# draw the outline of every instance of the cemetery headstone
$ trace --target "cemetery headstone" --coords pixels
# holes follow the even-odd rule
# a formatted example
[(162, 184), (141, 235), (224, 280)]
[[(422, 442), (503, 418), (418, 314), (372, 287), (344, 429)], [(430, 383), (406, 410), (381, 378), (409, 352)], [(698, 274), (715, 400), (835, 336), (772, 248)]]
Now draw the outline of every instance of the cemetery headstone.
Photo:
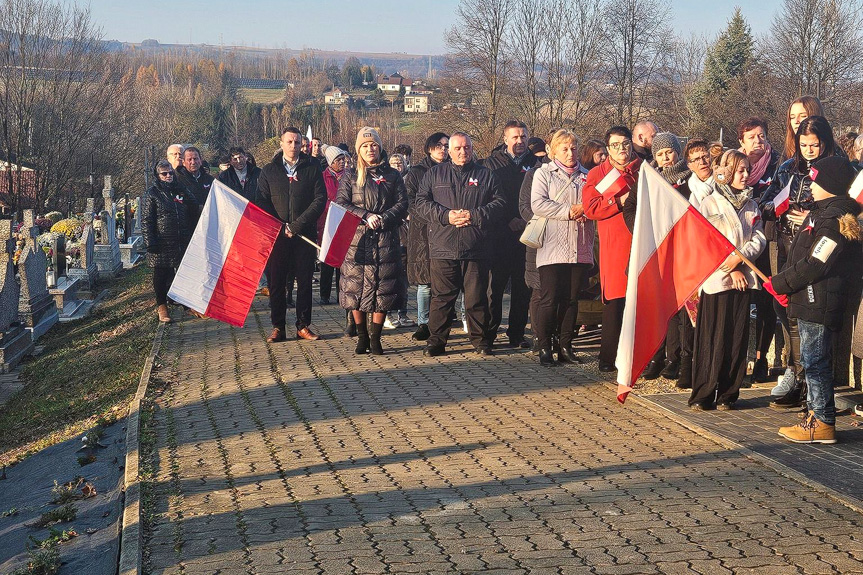
[(34, 341), (46, 332), (58, 321), (59, 317), (54, 301), (48, 292), (46, 280), (47, 264), (45, 253), (38, 245), (36, 239), (39, 234), (39, 229), (35, 222), (35, 214), (33, 210), (24, 210), (24, 220), (21, 232), (24, 236), (25, 244), (18, 262), (18, 270), (21, 283), (18, 310), (20, 319), (32, 333)]
[(105, 187), (102, 192), (105, 209), (100, 213), (101, 227), (100, 244), (95, 246), (95, 261), (100, 278), (114, 277), (122, 270), (123, 265), (116, 233), (116, 226), (113, 200), (114, 190), (111, 186), (111, 176), (105, 176)]
[(15, 276), (13, 264), (13, 257), (16, 241), (12, 234), (12, 220), (0, 220), (0, 373), (6, 373), (10, 371), (27, 355), (33, 351), (34, 346), (31, 334), (23, 326), (18, 320), (18, 305), (20, 288)]

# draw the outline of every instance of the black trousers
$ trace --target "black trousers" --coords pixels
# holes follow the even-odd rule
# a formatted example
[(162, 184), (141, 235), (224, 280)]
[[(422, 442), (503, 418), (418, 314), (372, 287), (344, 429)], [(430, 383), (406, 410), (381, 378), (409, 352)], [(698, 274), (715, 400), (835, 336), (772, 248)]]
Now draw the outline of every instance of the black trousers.
[(531, 295), (529, 303), (529, 310), (531, 327), (534, 338), (538, 338), (539, 328), (537, 323), (537, 319), (539, 315), (539, 307), (540, 289), (531, 289)]
[[(756, 290), (752, 295), (752, 302), (756, 307), (755, 336), (755, 348), (759, 356), (766, 359), (766, 355), (775, 336), (777, 315), (773, 304), (775, 300), (766, 290)], [(772, 275), (770, 268), (770, 250), (766, 248), (755, 262), (757, 267), (768, 276)]]
[(699, 304), (695, 332), (692, 390), (688, 405), (735, 402), (738, 398), (740, 388), (746, 372), (749, 331), (749, 313), (750, 295), (749, 291), (730, 290), (714, 294), (702, 294)]
[(601, 333), (601, 341), (599, 359), (602, 363), (614, 364), (616, 360), (616, 356), (622, 325), (625, 302), (625, 298), (616, 298), (606, 302), (603, 311)]
[(511, 340), (519, 341), (523, 339), (528, 318), (529, 303), (531, 295), (531, 290), (525, 282), (525, 246), (519, 242), (506, 242), (506, 253), (497, 255), (491, 260), (490, 301), (491, 322), (488, 330), (494, 339), (502, 322), (503, 304), (503, 298), (508, 282), (510, 286), (510, 293), (511, 297), (508, 322), (507, 335)]
[(333, 281), (334, 275), (335, 277), (336, 296), (338, 297), (339, 290), (340, 268), (335, 268), (322, 262), (320, 265), (320, 295), (322, 299), (330, 299), (332, 293)]
[(691, 359), (693, 349), (694, 329), (687, 313), (685, 309), (681, 309), (675, 315), (671, 317), (669, 321), (664, 345), (659, 348), (653, 358), (654, 361), (662, 362), (666, 359), (670, 362), (679, 362), (683, 356)]
[(428, 347), (444, 347), (447, 343), (452, 322), (455, 317), (455, 304), (460, 291), (464, 291), (465, 314), (468, 325), (468, 333), (470, 341), (475, 348), (490, 348), (493, 340), (489, 333), (490, 314), (488, 296), (489, 266), (486, 260), (452, 260), (432, 259), (430, 263), (431, 283), (431, 295), (429, 324), (430, 336), (427, 342)]
[[(780, 304), (773, 298), (764, 292), (771, 300), (775, 314), (781, 324), (785, 338), (786, 345), (788, 348), (787, 365), (792, 368), (797, 378), (798, 383), (805, 378), (804, 369), (799, 360), (800, 356), (800, 338), (797, 323), (797, 319), (788, 316), (787, 309)], [(781, 271), (785, 265), (792, 240), (791, 236), (787, 234), (780, 234), (778, 245), (777, 270)]]
[(570, 345), (576, 330), (576, 323), (578, 312), (578, 295), (580, 290), (582, 276), (590, 266), (585, 264), (552, 264), (542, 266), (538, 268), (540, 280), (540, 293), (536, 319), (537, 325), (537, 332), (540, 348), (544, 350), (551, 350), (552, 333), (559, 331), (560, 340), (562, 347)]
[(316, 255), (315, 248), (297, 237), (289, 238), (281, 234), (276, 241), (267, 266), (267, 277), (270, 295), (271, 320), (272, 326), (284, 329), (286, 324), (287, 296), (286, 291), (289, 279), (295, 277), (297, 282), (296, 307), (296, 326), (298, 330), (309, 326), (311, 322), (312, 296), (312, 282)]
[(153, 285), (157, 307), (158, 306), (167, 304), (167, 295), (175, 275), (175, 270), (171, 267), (153, 267)]

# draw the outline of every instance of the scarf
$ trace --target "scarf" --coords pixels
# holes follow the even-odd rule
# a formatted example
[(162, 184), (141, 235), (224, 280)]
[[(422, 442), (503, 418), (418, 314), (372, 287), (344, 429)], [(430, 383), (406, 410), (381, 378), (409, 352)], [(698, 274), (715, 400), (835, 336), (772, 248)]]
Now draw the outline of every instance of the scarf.
[(748, 187), (741, 191), (737, 192), (729, 186), (722, 184), (718, 184), (715, 189), (739, 211), (747, 201), (751, 198), (752, 188)]
[(661, 170), (663, 176), (669, 184), (675, 186), (688, 178), (692, 173), (688, 168), (685, 160), (681, 160), (676, 163)]
[[(761, 181), (766, 172), (772, 157), (772, 149), (769, 143), (766, 146), (766, 151), (756, 163), (750, 166), (750, 172), (746, 182), (747, 186), (755, 186)], [(744, 153), (742, 149), (740, 151)]]
[(714, 180), (712, 176), (706, 181), (701, 181), (696, 174), (693, 173), (688, 180), (688, 185), (692, 196), (695, 196), (699, 202), (702, 201), (714, 191)]
[(571, 176), (578, 168), (578, 164), (576, 164), (576, 166), (571, 167), (567, 167), (557, 160), (554, 160), (554, 163), (561, 169)]

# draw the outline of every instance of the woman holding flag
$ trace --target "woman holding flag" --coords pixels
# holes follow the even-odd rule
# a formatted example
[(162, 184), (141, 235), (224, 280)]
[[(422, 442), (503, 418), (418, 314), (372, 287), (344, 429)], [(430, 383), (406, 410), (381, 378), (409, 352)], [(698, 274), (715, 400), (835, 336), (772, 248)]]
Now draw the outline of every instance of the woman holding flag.
[[(777, 169), (774, 181), (762, 199), (762, 212), (764, 220), (772, 224), (778, 244), (777, 273), (783, 269), (794, 237), (805, 219), (812, 201), (810, 172), (810, 166), (819, 159), (834, 155), (837, 148), (834, 141), (832, 128), (825, 118), (818, 116), (809, 116), (800, 122), (795, 137), (795, 153)], [(796, 320), (789, 320), (785, 307), (774, 305), (790, 346), (787, 370), (771, 393), (779, 399), (771, 404), (774, 408), (795, 408), (800, 406), (805, 378), (803, 368), (799, 365), (800, 343)]]
[[(710, 409), (731, 410), (738, 397), (741, 384), (745, 375), (749, 333), (749, 315), (750, 291), (759, 289), (755, 272), (744, 264), (742, 258), (735, 252), (728, 256), (718, 269), (702, 285), (695, 330), (692, 391), (689, 401), (690, 408), (698, 411)], [(746, 183), (749, 176), (749, 162), (745, 154), (737, 150), (728, 150), (723, 155), (715, 171), (716, 190), (702, 201), (698, 210), (749, 260), (756, 260), (766, 245), (758, 204), (751, 198), (752, 188)]]
[[(341, 268), (339, 301), (342, 307), (352, 311), (356, 323), (358, 339), (356, 353), (382, 355), (381, 333), (387, 312), (405, 307), (407, 287), (403, 280), (402, 263), (400, 255), (399, 228), (407, 214), (408, 200), (405, 185), (399, 172), (389, 166), (383, 156), (381, 139), (376, 129), (365, 127), (360, 129), (356, 140), (357, 168), (340, 180), (336, 203), (364, 220), (365, 225), (358, 226)], [(366, 322), (370, 312), (372, 316), (371, 326)]]

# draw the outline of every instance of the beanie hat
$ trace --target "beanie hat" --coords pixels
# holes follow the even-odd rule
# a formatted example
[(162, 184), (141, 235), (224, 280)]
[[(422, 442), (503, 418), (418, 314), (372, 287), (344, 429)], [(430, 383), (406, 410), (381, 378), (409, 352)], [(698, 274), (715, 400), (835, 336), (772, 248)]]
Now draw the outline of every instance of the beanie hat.
[(652, 143), (651, 150), (652, 155), (656, 156), (657, 152), (663, 149), (672, 148), (680, 157), (682, 154), (682, 148), (679, 139), (672, 132), (662, 132), (655, 135)]
[(535, 155), (546, 155), (546, 144), (544, 140), (540, 138), (536, 137), (531, 137), (528, 141), (527, 146), (529, 152)]
[(839, 196), (848, 195), (850, 187), (856, 177), (856, 173), (849, 161), (845, 158), (840, 156), (830, 156), (816, 161), (810, 168), (810, 177), (812, 181), (829, 193), (835, 196)]
[(332, 164), (338, 157), (348, 155), (345, 151), (340, 148), (336, 146), (329, 145), (324, 147), (323, 152), (327, 162), (328, 166)]
[(377, 131), (371, 127), (362, 127), (358, 132), (355, 145), (355, 149), (358, 153), (360, 148), (364, 143), (370, 142), (374, 142), (378, 144), (378, 146), (382, 148), (382, 141)]

